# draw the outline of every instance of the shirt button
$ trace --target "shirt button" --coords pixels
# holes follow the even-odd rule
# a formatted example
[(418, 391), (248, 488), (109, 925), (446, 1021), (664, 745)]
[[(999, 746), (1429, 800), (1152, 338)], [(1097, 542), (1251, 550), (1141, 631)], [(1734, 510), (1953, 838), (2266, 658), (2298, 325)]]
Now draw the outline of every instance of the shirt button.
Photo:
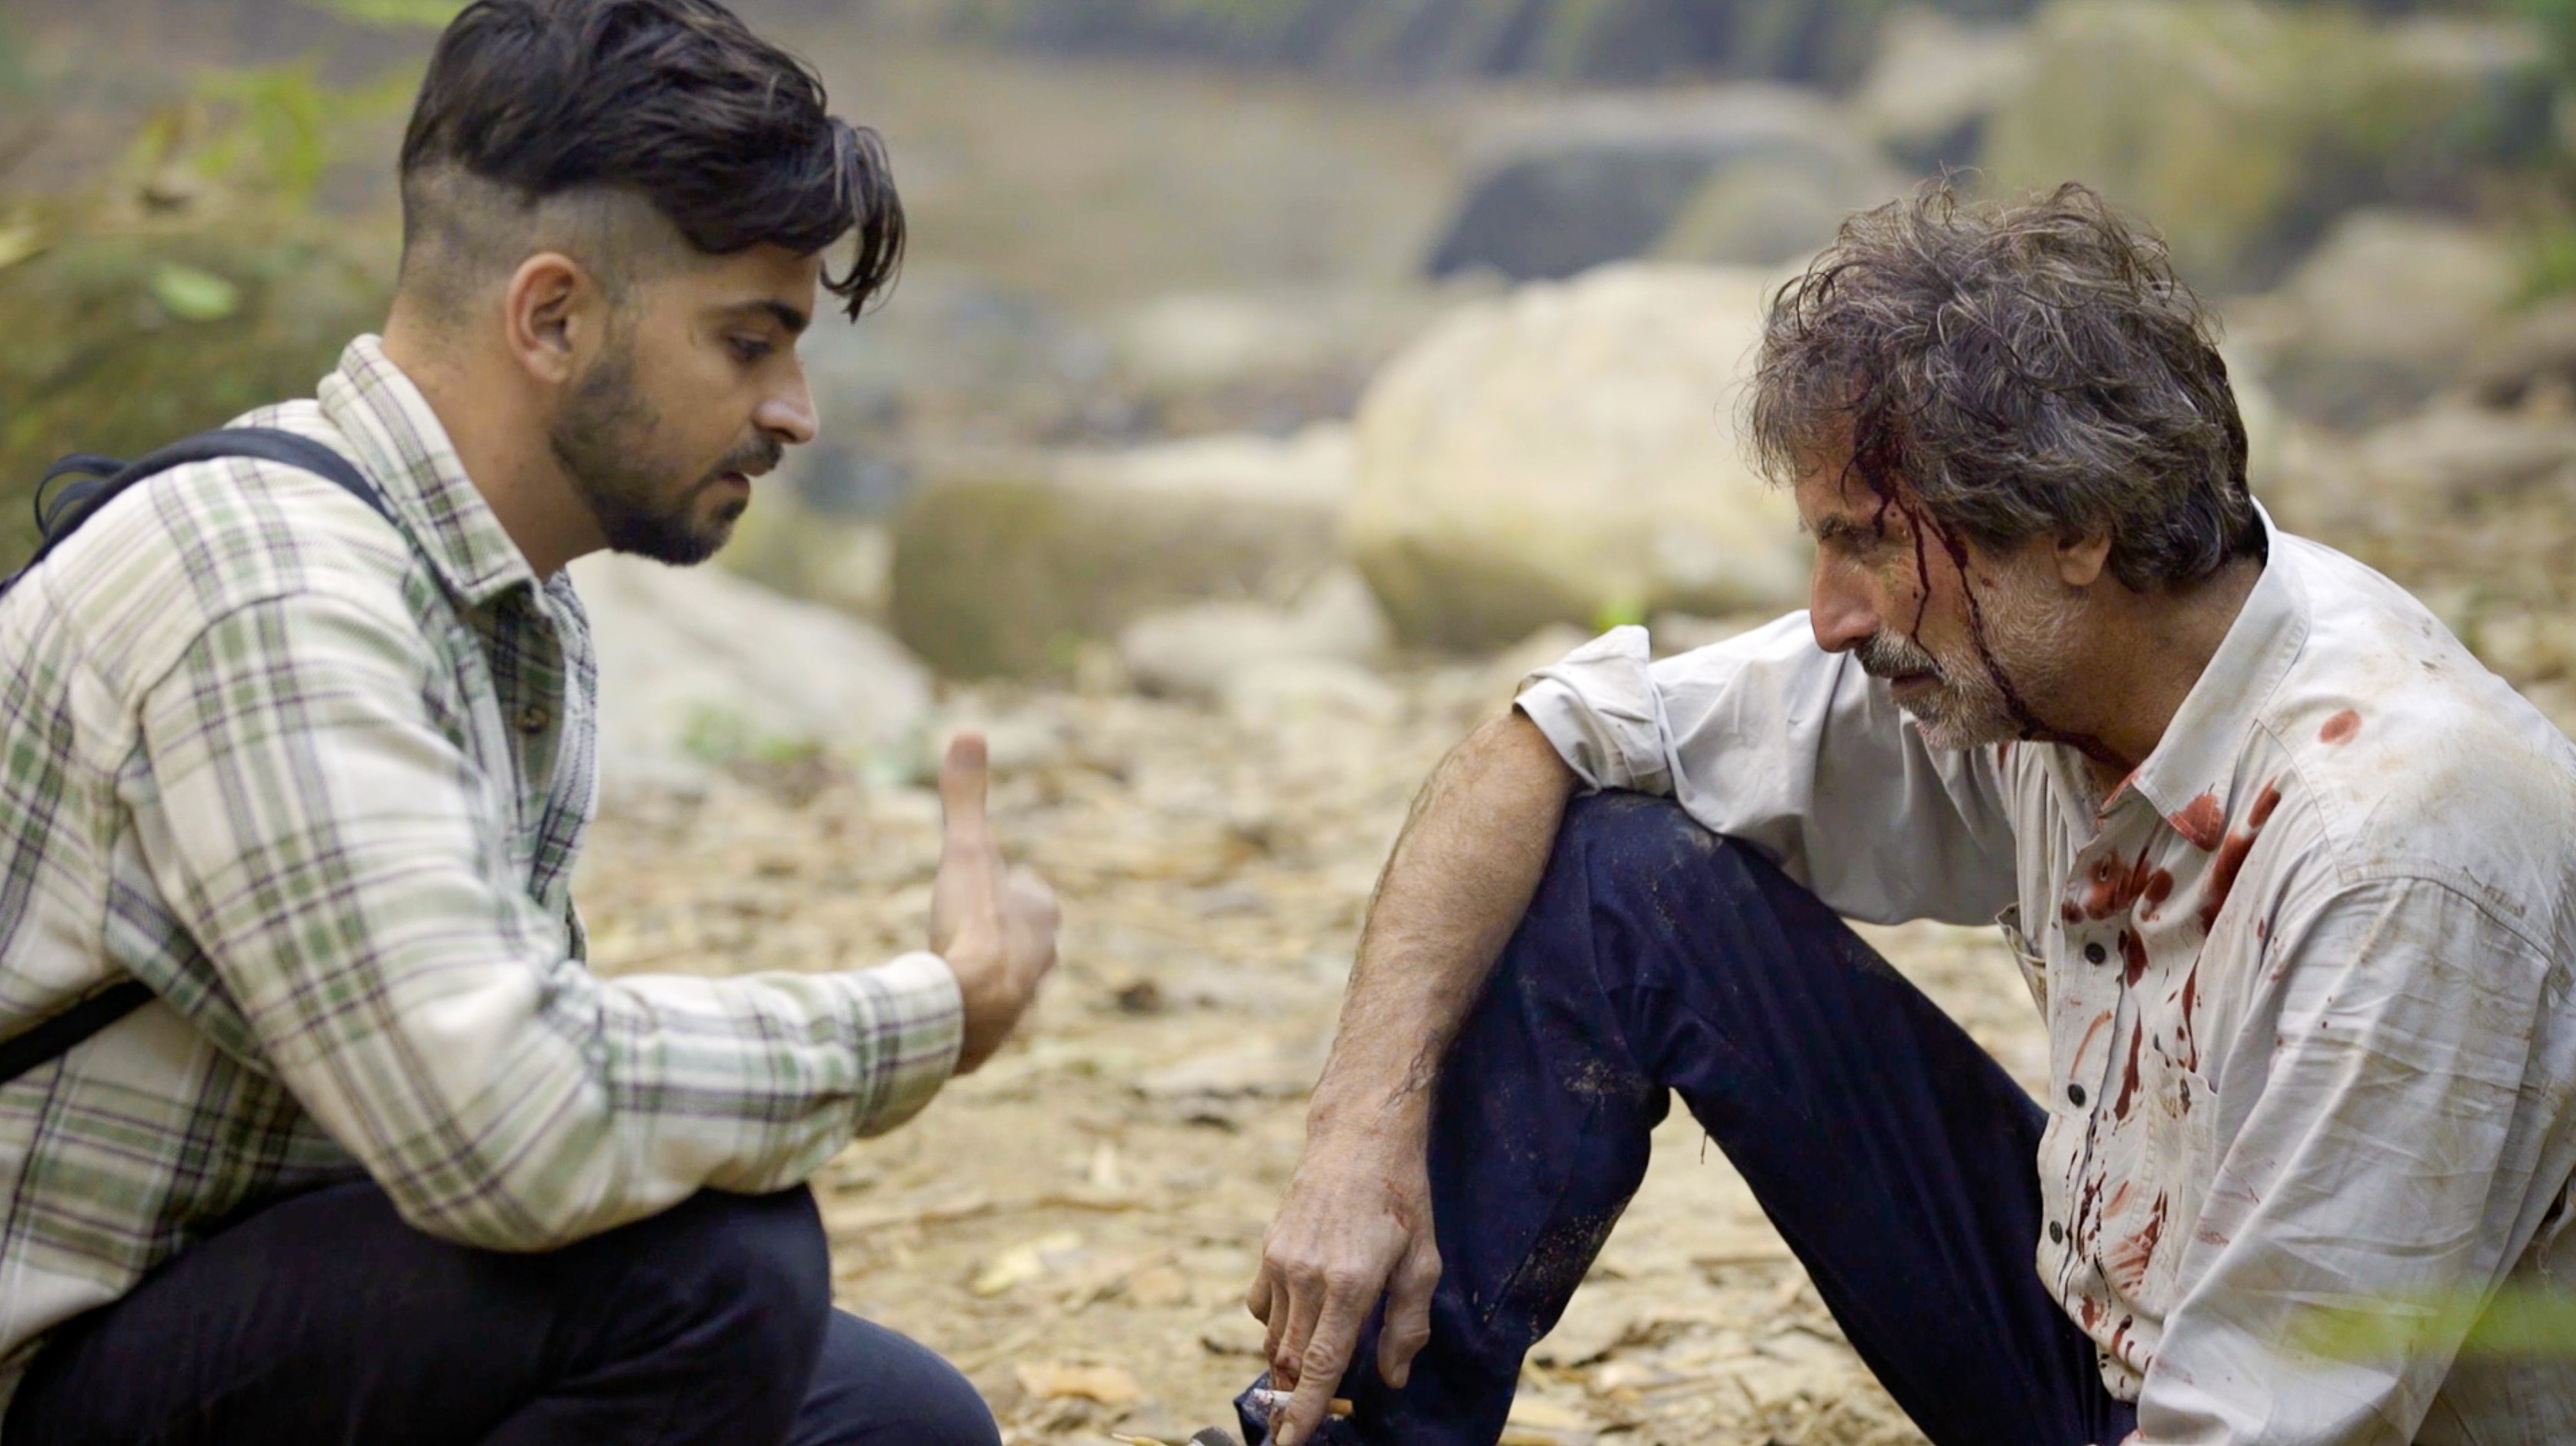
[(2107, 958), (2107, 951), (2100, 942), (2096, 941), (2086, 944), (2084, 951), (2085, 957), (2091, 963), (2099, 965), (2105, 962)]
[(2052, 1243), (2059, 1244), (2064, 1243), (2065, 1233), (2062, 1223), (2051, 1221), (2048, 1227), (2049, 1236)]
[(2080, 1084), (2070, 1084), (2067, 1091), (2068, 1097), (2073, 1104), (2080, 1107), (2085, 1104), (2087, 1096), (2086, 1092)]
[(551, 721), (551, 711), (541, 704), (529, 704), (520, 710), (516, 724), (522, 732), (529, 735), (541, 734)]

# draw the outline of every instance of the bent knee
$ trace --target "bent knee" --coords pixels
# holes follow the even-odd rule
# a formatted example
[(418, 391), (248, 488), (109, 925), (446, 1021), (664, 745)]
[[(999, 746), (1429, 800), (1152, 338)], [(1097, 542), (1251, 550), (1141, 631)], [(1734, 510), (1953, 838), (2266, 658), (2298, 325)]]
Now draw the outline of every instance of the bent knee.
[(1743, 852), (1748, 846), (1711, 831), (1672, 798), (1620, 790), (1610, 790), (1575, 798), (1568, 807), (1557, 842), (1558, 855), (1580, 858), (1586, 867), (1631, 876), (1679, 868), (1697, 870)]
[(649, 1248), (656, 1272), (682, 1281), (690, 1293), (790, 1338), (778, 1343), (784, 1349), (801, 1347), (806, 1359), (819, 1344), (830, 1309), (829, 1247), (811, 1191), (801, 1189), (754, 1197), (705, 1190), (649, 1223)]

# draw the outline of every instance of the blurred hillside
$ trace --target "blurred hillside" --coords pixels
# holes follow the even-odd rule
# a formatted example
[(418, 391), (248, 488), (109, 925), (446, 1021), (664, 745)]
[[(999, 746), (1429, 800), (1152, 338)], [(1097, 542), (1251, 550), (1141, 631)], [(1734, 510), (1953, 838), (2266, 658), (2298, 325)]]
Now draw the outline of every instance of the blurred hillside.
[[(2497, 655), (2534, 685), (2564, 677), (2552, 623), (2486, 625), (2488, 612), (2559, 607), (2554, 519), (2575, 434), (2558, 412), (2571, 347), (2555, 296), (2576, 280), (2568, 165), (2576, 6), (2557, 0), (2348, 5), (2217, 0), (1835, 0), (748, 0), (743, 10), (816, 61), (845, 110), (886, 133), (916, 230), (904, 286), (860, 328), (827, 328), (806, 344), (828, 432), (754, 514), (729, 566), (884, 626), (941, 671), (1070, 676), (1149, 614), (1206, 600), (1290, 610), (1334, 568), (1355, 567), (1397, 647), (1495, 648), (1543, 624), (1765, 610), (1797, 601), (1777, 510), (1733, 457), (1726, 415), (1763, 289), (1827, 241), (1838, 219), (1941, 171), (1999, 191), (2083, 178), (2139, 211), (2169, 236), (2186, 276), (2220, 299), (2274, 509), (2438, 595), (2462, 632), (2523, 638)], [(0, 34), (0, 323), (21, 341), (0, 358), (0, 477), (22, 480), (73, 447), (129, 452), (311, 383), (345, 336), (379, 320), (396, 242), (388, 169), (409, 89), (447, 0), (18, 0)], [(1578, 279), (1632, 261), (1671, 269), (1613, 285)], [(1679, 497), (1704, 520), (1668, 526)]]
[[(1022, 1444), (1182, 1438), (1254, 1371), (1260, 1333), (1240, 1308), (1266, 1213), (1286, 1177), (1369, 885), (1419, 776), (1519, 678), (1607, 624), (1644, 620), (1669, 652), (1799, 604), (1808, 549), (1735, 445), (1734, 413), (1765, 297), (1854, 211), (1949, 169), (1970, 189), (2091, 181), (2153, 221), (2222, 313), (2260, 498), (2285, 525), (2356, 553), (2409, 587), (2564, 728), (2576, 719), (2576, 0), (1953, 0), (743, 0), (742, 11), (814, 59), (844, 113), (884, 131), (914, 228), (907, 273), (885, 307), (804, 340), (825, 434), (761, 492), (720, 572), (593, 558), (575, 566), (602, 654), (604, 820), (580, 884), (598, 968), (736, 970), (862, 964), (917, 942), (937, 842), (927, 745), (959, 723), (992, 731), (997, 830), (1066, 896), (1066, 961), (1021, 1042), (894, 1138), (853, 1149), (819, 1178), (842, 1299), (957, 1358)], [(24, 554), (26, 485), (67, 450), (132, 454), (275, 397), (306, 394), (349, 335), (380, 324), (399, 239), (389, 171), (417, 69), (451, 0), (4, 0), (0, 35), (0, 566)], [(1537, 1446), (1920, 1446), (1842, 1341), (1748, 1193), (1677, 1113), (1648, 1182), (1572, 1313), (1532, 1360), (1508, 1441)], [(2025, 1080), (2043, 1075), (2046, 1043), (2011, 963), (1984, 934), (1918, 925), (1871, 938)]]

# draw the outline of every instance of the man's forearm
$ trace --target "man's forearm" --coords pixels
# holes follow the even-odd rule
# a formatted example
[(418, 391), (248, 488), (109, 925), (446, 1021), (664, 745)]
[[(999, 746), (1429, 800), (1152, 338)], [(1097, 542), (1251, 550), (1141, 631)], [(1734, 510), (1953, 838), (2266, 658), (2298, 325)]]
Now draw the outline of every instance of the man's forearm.
[(1334, 1049), (1309, 1111), (1309, 1135), (1345, 1129), (1427, 1129), (1430, 1088), (1446, 1050), (1538, 886), (1576, 779), (1538, 727), (1516, 711), (1479, 728), (1445, 758), (1421, 789), (1370, 905)]

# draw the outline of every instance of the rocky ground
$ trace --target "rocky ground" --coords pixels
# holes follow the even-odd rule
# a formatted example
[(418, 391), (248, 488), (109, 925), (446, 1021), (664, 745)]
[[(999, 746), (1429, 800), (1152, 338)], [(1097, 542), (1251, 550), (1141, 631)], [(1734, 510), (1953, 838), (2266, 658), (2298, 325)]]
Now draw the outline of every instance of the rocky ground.
[[(1384, 709), (1282, 710), (1254, 724), (1191, 705), (1113, 694), (991, 689), (951, 693), (942, 720), (992, 730), (997, 828), (1064, 897), (1064, 961), (1020, 1041), (899, 1134), (853, 1147), (818, 1178), (843, 1304), (926, 1340), (968, 1370), (1016, 1442), (1182, 1441), (1257, 1370), (1258, 1328), (1241, 1305), (1263, 1227), (1301, 1146), (1303, 1099), (1329, 1039), (1365, 895), (1415, 784), (1447, 744), (1508, 696), (1516, 662), (1391, 674)], [(1677, 1113), (1646, 1185), (1570, 1315), (1529, 1366), (1510, 1441), (1870, 1444), (1920, 1440), (1862, 1370), (1734, 1173)], [(784, 763), (722, 775), (698, 796), (635, 796), (603, 820), (582, 882), (599, 965), (607, 970), (819, 968), (872, 961), (919, 941), (936, 854), (936, 797)], [(1928, 926), (1877, 933), (1881, 946), (2025, 1077), (2042, 1068), (2044, 1041), (2008, 959), (1981, 934)]]

